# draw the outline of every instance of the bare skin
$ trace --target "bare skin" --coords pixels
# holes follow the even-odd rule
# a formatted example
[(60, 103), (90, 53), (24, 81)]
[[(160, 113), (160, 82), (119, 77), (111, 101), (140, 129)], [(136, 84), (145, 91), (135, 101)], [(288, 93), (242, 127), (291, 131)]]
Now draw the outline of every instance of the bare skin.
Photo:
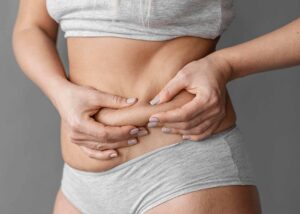
[[(82, 86), (90, 86), (104, 92), (126, 97), (137, 97), (138, 101), (135, 106), (136, 110), (128, 110), (127, 114), (131, 114), (128, 121), (140, 126), (144, 125), (150, 114), (180, 106), (194, 97), (184, 92), (172, 101), (162, 106), (149, 107), (148, 103), (159, 90), (187, 63), (205, 56), (213, 51), (217, 41), (188, 37), (175, 39), (170, 41), (156, 42), (139, 41), (119, 38), (106, 38), (84, 39), (78, 38), (68, 39), (68, 48), (70, 67), (70, 82)], [(65, 118), (64, 108), (71, 110), (61, 101), (69, 97), (63, 93), (77, 87), (65, 82), (65, 75), (55, 48), (57, 25), (46, 15), (45, 6), (41, 1), (22, 1), (19, 18), (16, 25), (14, 35), (14, 46), (18, 61), (26, 73), (48, 96), (62, 116), (61, 131), (61, 143), (63, 160), (75, 168), (91, 171), (103, 171), (153, 150), (176, 142), (182, 139), (180, 135), (171, 135), (162, 133), (160, 128), (152, 128), (149, 135), (139, 138), (139, 144), (132, 146), (117, 148), (119, 156), (109, 160), (100, 160), (87, 155), (79, 146), (71, 142), (69, 124)], [(66, 209), (71, 213), (78, 213), (78, 211), (59, 191), (56, 200), (53, 212), (57, 214), (64, 213)], [(217, 132), (232, 126), (236, 118), (228, 95), (226, 117), (219, 123)], [(195, 207), (201, 199), (210, 204), (213, 197), (207, 197), (204, 192), (200, 191), (197, 195), (198, 201), (193, 199)], [(234, 186), (231, 191), (235, 198), (241, 195), (240, 186)], [(220, 196), (225, 194), (221, 187), (218, 191), (212, 191), (211, 195)], [(111, 121), (117, 123), (126, 123), (126, 117), (120, 121)], [(186, 203), (183, 195), (181, 205)], [(227, 204), (226, 200), (216, 206)], [(95, 115), (100, 122), (102, 116)], [(252, 185), (245, 188), (255, 190)], [(205, 206), (198, 208), (204, 211)], [(233, 212), (237, 207), (232, 207)], [(110, 44), (108, 49), (106, 44)], [(120, 110), (120, 115), (124, 113)], [(116, 105), (116, 108), (122, 107)]]
[[(130, 124), (138, 126), (145, 126), (151, 114), (172, 109), (180, 106), (195, 98), (190, 93), (183, 91), (170, 101), (162, 105), (156, 106), (150, 106), (149, 101), (176, 73), (182, 66), (191, 61), (205, 56), (214, 50), (216, 42), (199, 38), (186, 37), (164, 42), (149, 42), (115, 38), (102, 38), (90, 39), (74, 38), (68, 39), (68, 48), (70, 67), (70, 80), (79, 85), (87, 85), (103, 91), (126, 97), (138, 97), (138, 102), (129, 107), (121, 109), (102, 108), (95, 116), (96, 120), (109, 125), (123, 125)], [(215, 211), (210, 212), (215, 213), (226, 206), (229, 213), (238, 213), (241, 208), (251, 213), (259, 213), (258, 193), (254, 186), (232, 186), (228, 188), (224, 187), (198, 191), (176, 198), (175, 203), (170, 202), (158, 206), (148, 213), (163, 213), (175, 204), (182, 208), (176, 213), (182, 213), (185, 207), (190, 207), (189, 213), (204, 213), (213, 207)], [(162, 133), (159, 127), (149, 129), (150, 134), (139, 138), (139, 143), (130, 147), (125, 147), (117, 149), (119, 156), (109, 161), (98, 160), (87, 156), (74, 144), (70, 143), (62, 122), (61, 133), (62, 139), (61, 143), (64, 160), (73, 167), (82, 170), (96, 172), (106, 170), (153, 150), (182, 140), (181, 136), (177, 134), (169, 135)], [(227, 113), (216, 132), (226, 129), (234, 125), (236, 118), (230, 99), (227, 93)], [(64, 196), (58, 196), (56, 208), (58, 210), (72, 206)], [(258, 203), (250, 203), (245, 199), (245, 195), (252, 200)], [(144, 54), (141, 59), (137, 60), (142, 50)], [(216, 197), (220, 198), (218, 203), (214, 202)], [(108, 51), (106, 44), (111, 44)], [(175, 50), (183, 50), (175, 54)], [(74, 213), (78, 212), (74, 206)], [(107, 50), (104, 52), (96, 50)], [(203, 201), (200, 206), (199, 201)], [(257, 212), (252, 212), (254, 208)], [(114, 61), (118, 62), (116, 66)]]
[[(255, 187), (251, 188), (247, 186), (228, 186), (224, 187), (209, 188), (200, 191), (196, 191), (176, 197), (146, 211), (145, 214), (174, 214), (172, 213), (181, 214), (242, 214), (257, 214), (261, 213), (260, 201)], [(62, 214), (66, 213), (71, 214), (81, 214), (80, 210), (79, 210), (66, 198), (64, 196), (60, 189), (57, 194), (53, 214)]]
[[(153, 97), (186, 63), (203, 57), (214, 50), (216, 41), (199, 38), (186, 37), (162, 42), (138, 41), (129, 39), (117, 38), (68, 38), (68, 51), (70, 67), (70, 80), (74, 83), (81, 85), (90, 86), (102, 91), (126, 97), (138, 97), (138, 102), (128, 107), (120, 109), (102, 108), (95, 116), (96, 120), (105, 124), (116, 126), (129, 124), (137, 126), (146, 126), (149, 118), (151, 114), (175, 108), (184, 104), (193, 99), (193, 95), (185, 91), (183, 91), (170, 101), (162, 105), (151, 106), (149, 102)], [(160, 147), (175, 143), (183, 139), (177, 134), (167, 135), (158, 128), (151, 128), (147, 136), (139, 137), (139, 143), (130, 147), (125, 147), (117, 149), (119, 156), (109, 161), (98, 160), (87, 156), (79, 149), (78, 145), (70, 143), (67, 132), (62, 125), (61, 134), (62, 152), (65, 161), (73, 167), (81, 170), (98, 172), (108, 169)], [(227, 114), (223, 121), (218, 125), (219, 127), (215, 132), (221, 131), (234, 125), (236, 118), (228, 95), (227, 104)]]
[[(87, 92), (85, 97), (94, 97), (88, 102), (95, 104), (93, 111), (82, 118), (92, 129), (84, 129), (85, 133), (84, 141), (88, 141), (87, 136), (92, 136), (107, 141), (106, 134), (96, 135), (96, 127), (104, 133), (113, 133), (109, 137), (115, 136), (115, 141), (130, 138), (126, 133), (135, 125), (142, 126), (149, 115), (172, 109), (184, 104), (193, 97), (184, 92), (175, 97), (175, 92), (171, 90), (168, 97), (165, 91), (161, 95), (164, 101), (170, 101), (164, 105), (156, 106), (149, 106), (148, 102), (171, 81), (175, 79), (180, 87), (187, 86), (192, 86), (193, 79), (200, 75), (196, 69), (182, 72), (180, 78), (177, 78), (180, 69), (185, 65), (194, 60), (201, 61), (205, 56), (210, 55), (217, 61), (221, 60), (231, 68), (226, 74), (232, 74), (229, 79), (233, 79), (252, 73), (264, 70), (299, 64), (299, 31), (295, 30), (299, 25), (299, 20), (273, 33), (253, 41), (212, 54), (217, 41), (190, 37), (184, 37), (162, 42), (150, 42), (108, 37), (91, 39), (83, 38), (68, 39), (68, 48), (70, 64), (70, 83), (66, 79), (62, 65), (55, 49), (55, 44), (57, 33), (57, 26), (46, 13), (44, 1), (21, 0), (20, 14), (14, 32), (14, 49), (19, 63), (24, 71), (48, 96), (58, 110), (62, 117), (62, 152), (65, 162), (78, 169), (92, 171), (102, 171), (144, 154), (156, 148), (177, 142), (182, 139), (179, 134), (167, 135), (161, 132), (159, 128), (152, 128), (149, 135), (140, 137), (138, 145), (130, 146), (118, 144), (115, 148), (119, 156), (110, 160), (105, 156), (96, 158), (84, 151), (80, 145), (72, 144), (68, 127), (72, 124), (64, 117), (73, 105), (66, 104), (67, 97), (64, 88), (79, 95), (78, 91)], [(257, 191), (254, 186), (232, 186), (207, 189), (184, 195), (156, 207), (151, 212), (158, 212), (178, 206), (174, 213), (181, 213), (180, 208), (191, 207), (190, 213), (218, 213), (222, 210), (231, 213), (260, 213), (259, 203)], [(226, 90), (226, 116), (214, 123), (214, 134), (234, 125), (236, 118), (229, 96)], [(79, 86), (90, 86), (101, 91), (127, 97), (138, 97), (139, 101), (131, 107), (125, 105), (125, 99), (116, 99)], [(55, 207), (56, 213), (61, 213), (64, 208), (72, 209), (72, 205), (59, 192)], [(127, 124), (126, 120), (133, 123), (118, 129), (100, 125), (101, 121), (117, 125)], [(162, 114), (158, 115), (162, 123), (168, 122), (168, 116)], [(108, 108), (97, 113), (96, 106)], [(99, 124), (88, 119), (92, 114)], [(97, 96), (103, 98), (103, 103), (97, 103)], [(261, 53), (261, 48), (266, 45), (264, 54)], [(109, 98), (119, 101), (108, 103)], [(117, 111), (109, 108), (123, 108)], [(273, 63), (274, 56), (276, 56), (276, 64)], [(120, 117), (112, 117), (118, 113)], [(218, 203), (214, 203), (214, 199), (218, 199)], [(278, 44), (275, 47), (269, 44)], [(201, 64), (196, 63), (199, 69)], [(201, 200), (202, 206), (198, 206)]]

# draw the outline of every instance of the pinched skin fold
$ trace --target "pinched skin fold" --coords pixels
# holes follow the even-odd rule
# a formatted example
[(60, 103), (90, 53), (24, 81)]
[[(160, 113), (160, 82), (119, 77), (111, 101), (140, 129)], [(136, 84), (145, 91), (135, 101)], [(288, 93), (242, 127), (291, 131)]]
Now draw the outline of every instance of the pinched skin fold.
[(193, 99), (195, 95), (190, 93), (185, 90), (182, 90), (171, 100), (165, 103), (160, 104), (152, 106), (147, 102), (143, 101), (139, 101), (132, 106), (120, 109), (103, 108), (93, 117), (98, 121), (106, 125), (113, 126), (131, 125), (140, 126), (144, 126), (147, 124), (150, 117), (152, 115), (159, 112), (166, 111), (180, 107)]
[[(171, 100), (165, 103), (153, 106), (149, 103), (178, 72), (186, 65), (194, 60), (198, 60), (215, 51), (216, 41), (192, 37), (182, 37), (166, 41), (147, 41), (110, 37), (96, 38), (68, 38), (67, 42), (69, 63), (69, 80), (74, 83), (83, 86), (89, 86), (103, 92), (128, 98), (133, 97), (138, 98), (138, 102), (128, 107), (115, 109), (109, 108), (101, 108), (94, 118), (101, 123), (112, 126), (131, 125), (138, 127), (146, 125), (151, 115), (158, 112), (170, 110), (182, 106), (193, 99), (194, 95), (184, 90), (179, 93)], [(162, 132), (160, 127), (148, 128), (149, 134), (144, 136), (137, 137), (138, 143), (130, 146), (117, 148), (118, 157), (107, 160), (101, 160), (90, 157), (85, 153), (81, 149), (78, 145), (72, 143), (69, 136), (69, 132), (62, 119), (61, 124), (61, 145), (63, 160), (71, 166), (80, 170), (99, 172), (109, 169), (154, 150), (175, 143), (180, 142), (183, 137), (179, 134), (167, 134)], [(215, 132), (220, 131), (232, 126), (236, 119), (234, 110), (229, 96), (226, 90), (226, 115)]]

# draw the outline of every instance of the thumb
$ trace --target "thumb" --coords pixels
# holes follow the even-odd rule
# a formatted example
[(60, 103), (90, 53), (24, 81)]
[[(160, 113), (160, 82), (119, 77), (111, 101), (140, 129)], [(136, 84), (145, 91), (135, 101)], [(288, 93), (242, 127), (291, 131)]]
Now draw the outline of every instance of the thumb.
[(161, 90), (150, 102), (151, 105), (161, 104), (170, 100), (183, 89), (186, 87), (182, 78), (178, 78), (178, 75), (177, 75), (167, 83)]
[(137, 98), (133, 97), (129, 98), (127, 98), (120, 96), (112, 94), (111, 94), (104, 92), (98, 92), (97, 99), (98, 100), (101, 107), (116, 108), (120, 108), (129, 106), (137, 102)]

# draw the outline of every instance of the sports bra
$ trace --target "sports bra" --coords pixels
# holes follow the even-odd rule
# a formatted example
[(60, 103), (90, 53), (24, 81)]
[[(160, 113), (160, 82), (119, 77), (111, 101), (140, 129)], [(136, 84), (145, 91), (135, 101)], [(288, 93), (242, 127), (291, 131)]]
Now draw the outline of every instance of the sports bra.
[(48, 13), (56, 22), (60, 24), (60, 28), (64, 33), (64, 37), (89, 37), (108, 36), (123, 37), (135, 39), (160, 41), (182, 36), (195, 36), (210, 39), (214, 39), (223, 33), (231, 23), (235, 16), (233, 4), (233, 0), (46, 0), (46, 5)]

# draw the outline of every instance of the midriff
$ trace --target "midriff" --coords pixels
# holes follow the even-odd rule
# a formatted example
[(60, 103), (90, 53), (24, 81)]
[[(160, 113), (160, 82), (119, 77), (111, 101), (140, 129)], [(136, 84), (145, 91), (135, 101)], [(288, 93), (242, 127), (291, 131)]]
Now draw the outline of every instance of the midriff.
[[(97, 37), (91, 38), (69, 37), (67, 41), (69, 61), (69, 77), (72, 82), (79, 85), (91, 86), (101, 91), (126, 97), (138, 97), (138, 102), (131, 106), (121, 109), (116, 109), (102, 108), (99, 113), (94, 116), (96, 120), (105, 124), (114, 126), (125, 125), (146, 126), (150, 115), (157, 112), (169, 110), (183, 105), (192, 99), (195, 96), (183, 90), (169, 102), (155, 106), (151, 106), (149, 102), (183, 66), (192, 61), (197, 60), (207, 55), (215, 50), (217, 40), (212, 40), (194, 37), (181, 37), (166, 41), (147, 41), (113, 37)], [(149, 128), (149, 134), (138, 138), (139, 143), (132, 146), (117, 149), (118, 157), (108, 160), (97, 160), (89, 157), (81, 150), (79, 146), (71, 143), (67, 136), (66, 130), (62, 121), (61, 126), (61, 144), (63, 160), (71, 166), (80, 170), (98, 172), (107, 170), (151, 151), (168, 145), (176, 143), (182, 140), (181, 135), (177, 134), (166, 134), (161, 131), (161, 127)], [(236, 116), (227, 89), (226, 92), (227, 99), (226, 106), (226, 115), (216, 130), (213, 134), (217, 133), (233, 126), (236, 121)]]

